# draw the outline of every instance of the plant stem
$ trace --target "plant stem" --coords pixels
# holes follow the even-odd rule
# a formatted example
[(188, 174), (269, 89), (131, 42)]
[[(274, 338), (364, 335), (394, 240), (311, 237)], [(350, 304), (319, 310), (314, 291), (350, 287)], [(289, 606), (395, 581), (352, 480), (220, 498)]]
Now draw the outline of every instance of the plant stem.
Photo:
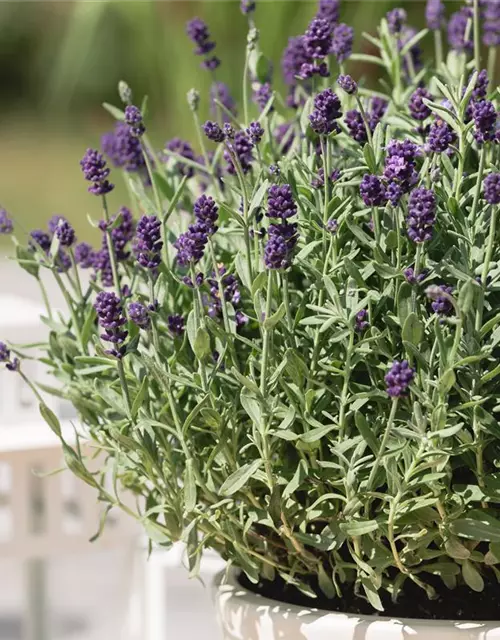
[(388, 521), (388, 538), (390, 546), (394, 559), (399, 570), (403, 574), (408, 574), (408, 570), (403, 564), (399, 555), (395, 541), (394, 536), (394, 528), (396, 512), (397, 507), (402, 496), (400, 490), (391, 502), (391, 504)]
[(385, 451), (389, 438), (391, 434), (398, 405), (399, 398), (392, 398), (392, 405), (385, 432), (375, 461), (369, 476), (366, 487), (366, 492), (370, 491), (375, 480), (376, 480), (376, 476), (380, 467), (383, 455)]
[[(157, 215), (160, 220), (163, 220), (163, 210), (162, 201), (156, 182), (148, 152), (142, 140), (141, 141), (141, 147), (146, 166), (147, 171), (151, 184), (156, 207), (157, 211)], [(162, 224), (163, 238), (163, 251), (165, 266), (169, 268), (169, 263), (168, 240), (166, 234), (166, 226)]]
[(479, 0), (474, 0), (474, 18), (473, 16), (474, 24), (473, 30), (474, 36), (474, 55), (475, 67), (478, 73), (481, 68), (481, 56), (480, 25), (480, 15)]
[(25, 383), (29, 386), (31, 390), (41, 404), (45, 404), (44, 400), (43, 399), (38, 391), (34, 385), (27, 377), (22, 371), (21, 369), (18, 369), (18, 372), (21, 377)]
[[(485, 258), (481, 278), (481, 286), (483, 290), (483, 296), (486, 289), (487, 283), (487, 278), (492, 258), (495, 245), (495, 240), (497, 223), (498, 207), (492, 206), (491, 210), (490, 225)], [(479, 304), (477, 310), (475, 327), (478, 332), (480, 330), (482, 323), (484, 305)]]
[(380, 215), (378, 206), (372, 206), (372, 213), (374, 228), (376, 244), (380, 247), (381, 228), (380, 223)]
[(78, 267), (75, 258), (73, 248), (69, 248), (69, 253), (71, 261), (75, 275), (76, 289), (81, 302), (83, 299), (83, 294), (80, 277), (78, 271)]
[(248, 74), (249, 54), (250, 52), (247, 46), (245, 54), (245, 59), (243, 77), (243, 89), (242, 93), (243, 97), (244, 121), (244, 125), (247, 126), (248, 124)]
[(52, 311), (47, 292), (42, 280), (39, 275), (36, 278), (39, 285), (43, 301), (46, 308), (49, 319), (52, 320), (53, 316)]
[(482, 189), (482, 179), (484, 171), (486, 156), (486, 147), (487, 146), (483, 145), (480, 152), (479, 165), (477, 177), (476, 182), (476, 190), (475, 188), (473, 203), (471, 211), (471, 223), (474, 240), (476, 235), (475, 229), (477, 214), (478, 205)]
[(207, 169), (208, 174), (211, 176), (215, 191), (218, 199), (222, 199), (222, 195), (220, 189), (219, 181), (217, 177), (214, 169), (210, 160), (206, 147), (204, 138), (201, 132), (201, 127), (197, 112), (193, 111), (192, 113), (199, 144)]
[(290, 301), (289, 290), (289, 283), (288, 274), (284, 271), (282, 275), (283, 295), (283, 302), (285, 306), (287, 322), (288, 329), (291, 337), (292, 343), (294, 348), (298, 348), (297, 347), (296, 337), (294, 331), (294, 326)]
[(351, 360), (354, 343), (354, 331), (351, 331), (348, 345), (346, 353), (346, 360), (344, 370), (344, 380), (341, 394), (340, 403), (339, 426), (340, 427), (339, 436), (339, 440), (343, 440), (345, 433), (345, 417), (347, 405), (347, 399), (349, 388), (351, 369)]
[(455, 175), (455, 181), (454, 192), (455, 198), (458, 204), (460, 201), (461, 186), (462, 184), (463, 178), (465, 147), (465, 136), (462, 130), (460, 134), (459, 149), (459, 163)]
[(497, 47), (491, 46), (493, 47), (489, 47), (488, 56), (488, 61), (487, 65), (488, 77), (492, 83), (495, 76), (495, 72), (497, 53)]
[[(267, 390), (267, 374), (269, 359), (271, 329), (264, 328), (263, 350), (262, 357), (262, 362), (260, 386), (261, 393), (264, 399), (266, 398)], [(271, 316), (273, 285), (273, 279), (274, 273), (272, 269), (269, 269), (268, 274), (267, 295), (265, 316), (264, 323)]]
[(439, 71), (443, 63), (443, 54), (442, 35), (441, 28), (434, 31), (435, 56), (436, 62), (436, 67), (438, 71)]
[(373, 150), (373, 145), (372, 134), (368, 118), (367, 116), (361, 100), (358, 94), (355, 95), (356, 102), (364, 123), (367, 135), (368, 141)]
[(120, 300), (122, 296), (118, 272), (116, 256), (112, 238), (111, 231), (109, 228), (110, 218), (106, 197), (104, 194), (102, 197), (103, 208), (106, 225), (106, 229), (105, 233), (108, 250), (116, 293)]
[(124, 369), (123, 362), (120, 358), (117, 361), (117, 366), (120, 382), (122, 389), (122, 393), (129, 417), (131, 417), (131, 405), (129, 391)]
[(219, 298), (221, 303), (222, 312), (225, 332), (226, 332), (227, 336), (231, 335), (230, 325), (229, 320), (227, 309), (227, 303), (225, 297), (223, 283), (218, 264), (217, 263), (213, 244), (211, 236), (209, 237), (208, 242), (209, 249), (211, 256), (214, 271), (218, 287)]
[(82, 347), (85, 353), (87, 353), (87, 347), (83, 344), (81, 336), (81, 332), (77, 317), (74, 308), (73, 301), (64, 285), (59, 273), (58, 273), (56, 268), (54, 268), (53, 273), (57, 283), (61, 291), (70, 312), (73, 327), (78, 340)]

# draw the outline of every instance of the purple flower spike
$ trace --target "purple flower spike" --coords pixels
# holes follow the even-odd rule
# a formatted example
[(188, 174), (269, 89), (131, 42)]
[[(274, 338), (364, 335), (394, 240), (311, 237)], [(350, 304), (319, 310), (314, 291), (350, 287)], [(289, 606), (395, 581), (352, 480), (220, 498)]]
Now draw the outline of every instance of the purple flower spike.
[(208, 241), (208, 234), (204, 224), (199, 222), (189, 227), (188, 231), (180, 235), (174, 245), (177, 250), (177, 254), (176, 258), (177, 262), (180, 266), (186, 266), (199, 262), (203, 256), (206, 245)]
[(136, 106), (132, 105), (128, 105), (125, 109), (125, 122), (130, 128), (132, 134), (137, 137), (141, 137), (145, 133), (146, 129), (143, 120), (143, 116), (141, 110)]
[(288, 43), (283, 53), (281, 62), (282, 71), (286, 85), (292, 86), (297, 83), (297, 76), (299, 76), (303, 65), (309, 63), (310, 63), (310, 58), (306, 50), (305, 41), (305, 36), (297, 36), (288, 40)]
[(113, 190), (114, 186), (107, 179), (110, 172), (102, 155), (99, 151), (92, 149), (88, 149), (80, 163), (85, 179), (93, 184), (87, 190), (94, 195), (104, 195)]
[(108, 157), (115, 167), (119, 167), (130, 173), (142, 172), (146, 178), (146, 165), (140, 141), (131, 131), (131, 129), (125, 122), (116, 122), (114, 131), (104, 134), (101, 139), (101, 146), (103, 151)]
[(12, 233), (14, 228), (13, 221), (9, 217), (6, 210), (0, 207), (0, 235), (6, 235)]
[(30, 245), (33, 249), (37, 248), (41, 249), (44, 253), (48, 254), (50, 250), (51, 244), (51, 238), (48, 233), (42, 230), (34, 230), (30, 232)]
[(248, 15), (254, 12), (256, 8), (256, 4), (255, 0), (241, 0), (240, 7), (241, 11), (244, 15)]
[(212, 115), (217, 118), (221, 116), (223, 123), (230, 120), (230, 116), (226, 113), (217, 105), (216, 100), (222, 104), (226, 110), (235, 116), (237, 115), (236, 105), (234, 100), (230, 93), (228, 86), (222, 82), (214, 82), (211, 87), (210, 92), (210, 106)]
[(472, 100), (479, 101), (486, 98), (488, 89), (489, 81), (487, 70), (483, 69), (478, 74), (474, 89), (472, 93)]
[(340, 0), (320, 0), (318, 9), (317, 13), (317, 17), (327, 21), (332, 27), (337, 24), (339, 20), (340, 6)]
[(360, 194), (363, 201), (367, 206), (384, 206), (387, 202), (386, 190), (382, 182), (379, 177), (375, 175), (365, 174), (360, 185)]
[(437, 314), (443, 316), (450, 315), (453, 311), (454, 307), (451, 298), (453, 291), (452, 287), (442, 285), (444, 286), (431, 286), (427, 288), (426, 293), (427, 297), (432, 301), (431, 306), (433, 311)]
[(410, 385), (414, 378), (415, 372), (410, 366), (407, 360), (401, 361), (394, 361), (389, 371), (385, 376), (386, 390), (389, 396), (393, 398), (399, 398), (405, 396)]
[(249, 127), (247, 128), (246, 132), (253, 144), (256, 145), (260, 143), (265, 132), (263, 128), (259, 122), (254, 121), (250, 123)]
[(354, 33), (353, 28), (343, 23), (340, 23), (334, 28), (331, 49), (331, 51), (335, 56), (339, 64), (349, 58), (352, 52)]
[(214, 142), (219, 143), (225, 141), (225, 135), (219, 124), (213, 121), (206, 121), (202, 128), (204, 132), (208, 139)]
[(82, 269), (86, 269), (91, 268), (94, 264), (94, 251), (91, 245), (85, 242), (82, 242), (75, 246), (75, 261)]
[(368, 313), (366, 309), (362, 309), (356, 314), (355, 323), (355, 330), (360, 333), (364, 331), (369, 327), (369, 323), (367, 319)]
[(66, 247), (71, 247), (75, 243), (76, 239), (75, 232), (73, 228), (70, 223), (66, 219), (62, 219), (59, 223), (55, 230), (55, 234), (59, 240), (61, 246)]
[(415, 272), (413, 267), (409, 267), (404, 270), (403, 274), (407, 282), (412, 285), (420, 284), (428, 275), (428, 270), (426, 269), (422, 270), (416, 277)]
[(432, 124), (428, 134), (427, 143), (431, 151), (435, 153), (441, 153), (447, 151), (449, 147), (456, 142), (456, 135), (453, 129), (447, 123), (439, 119)]
[[(273, 91), (270, 83), (266, 82), (258, 85), (253, 94), (253, 102), (258, 106), (260, 111), (264, 111), (265, 108), (272, 97)], [(275, 110), (272, 106), (270, 110)]]
[(492, 205), (500, 204), (500, 173), (492, 173), (485, 178), (483, 183), (484, 191), (484, 197), (487, 202)]
[(395, 8), (387, 13), (386, 17), (389, 29), (391, 33), (396, 35), (401, 33), (402, 30), (405, 25), (407, 18), (407, 14), (405, 10), (401, 8)]
[(4, 363), (10, 360), (10, 351), (7, 346), (4, 342), (0, 342), (0, 363)]
[(423, 121), (431, 115), (431, 109), (424, 103), (424, 99), (433, 100), (432, 94), (424, 87), (418, 87), (410, 97), (409, 104), (409, 110), (413, 118), (418, 121)]
[(304, 42), (306, 54), (313, 59), (322, 59), (329, 55), (332, 43), (332, 26), (328, 21), (321, 18), (315, 17), (310, 23), (305, 33)]
[(413, 242), (422, 243), (431, 239), (435, 222), (436, 198), (433, 191), (422, 187), (413, 190), (410, 196), (408, 210), (408, 215), (406, 219), (408, 230), (408, 236)]
[(437, 30), (441, 29), (444, 25), (445, 21), (444, 16), (445, 12), (445, 8), (442, 0), (427, 0), (426, 8), (425, 13), (427, 28), (431, 30)]
[(469, 30), (468, 38), (466, 39), (466, 34), (468, 21), (473, 19), (473, 11), (471, 7), (464, 6), (458, 11), (451, 15), (448, 25), (448, 41), (451, 48), (457, 51), (469, 51), (473, 49), (472, 29)]
[[(170, 151), (189, 160), (195, 161), (195, 154), (190, 144), (186, 141), (178, 137), (176, 137), (166, 143), (165, 148)], [(180, 161), (176, 161), (175, 170), (182, 176), (186, 176), (190, 178), (194, 175), (194, 171), (193, 167)]]
[(105, 341), (110, 342), (116, 347), (106, 352), (118, 358), (123, 357), (125, 351), (123, 344), (128, 336), (128, 332), (122, 328), (126, 323), (126, 319), (123, 314), (123, 310), (121, 301), (115, 293), (107, 292), (100, 292), (97, 296), (94, 307), (97, 313), (99, 325), (105, 330), (101, 337)]
[(496, 132), (497, 112), (492, 102), (484, 99), (473, 104), (472, 109), (472, 114), (475, 126), (473, 134), (479, 145), (495, 140)]
[(195, 201), (193, 211), (198, 223), (204, 227), (208, 235), (214, 234), (217, 230), (218, 208), (213, 198), (204, 194)]
[(291, 266), (293, 256), (293, 252), (298, 239), (297, 232), (297, 225), (293, 224), (281, 223), (283, 224), (273, 224), (269, 226), (268, 233), (268, 240), (265, 246), (264, 253), (264, 260), (266, 268), (271, 269), (285, 269)]
[(281, 186), (273, 185), (268, 189), (268, 204), (267, 217), (274, 219), (280, 219), (284, 221), (296, 215), (297, 211), (297, 206), (293, 199), (292, 189), (290, 185), (286, 184)]
[(174, 336), (179, 337), (183, 335), (185, 328), (185, 323), (184, 318), (180, 315), (169, 315), (167, 321), (169, 330)]
[(186, 32), (188, 36), (197, 46), (194, 52), (197, 55), (205, 55), (215, 48), (215, 42), (210, 41), (210, 36), (207, 24), (199, 18), (194, 18), (187, 23), (186, 28)]
[(486, 47), (496, 47), (500, 46), (500, 2), (497, 0), (484, 0), (483, 5), (483, 42)]
[[(235, 134), (234, 139), (231, 143), (231, 149), (238, 159), (239, 163), (244, 174), (248, 173), (252, 167), (253, 155), (252, 151), (253, 147), (253, 144), (250, 138), (245, 131), (239, 131)], [(226, 148), (223, 155), (227, 163), (226, 169), (229, 174), (236, 175), (236, 169), (233, 163), (233, 158), (228, 148)]]
[(352, 95), (356, 94), (358, 89), (357, 83), (354, 80), (350, 75), (339, 75), (338, 79), (337, 81), (339, 85), (347, 94)]
[(130, 320), (140, 328), (147, 330), (150, 326), (151, 322), (149, 315), (148, 310), (144, 305), (138, 302), (133, 302), (128, 305), (128, 313)]
[(367, 143), (367, 132), (365, 124), (361, 113), (357, 110), (349, 110), (345, 115), (345, 123), (348, 129), (350, 137), (351, 137), (356, 141), (361, 144)]
[(11, 358), (10, 351), (7, 346), (4, 342), (0, 342), (0, 363), (5, 363), (6, 368), (10, 371), (15, 372), (20, 370), (20, 362), (18, 358)]
[(148, 269), (156, 269), (159, 265), (161, 261), (161, 249), (163, 245), (161, 238), (161, 221), (155, 216), (149, 216), (143, 215), (137, 224), (136, 233), (135, 252), (140, 265)]
[(338, 130), (338, 125), (335, 121), (342, 116), (340, 98), (329, 88), (316, 95), (314, 102), (314, 109), (309, 117), (311, 128), (317, 133), (321, 135), (327, 135)]

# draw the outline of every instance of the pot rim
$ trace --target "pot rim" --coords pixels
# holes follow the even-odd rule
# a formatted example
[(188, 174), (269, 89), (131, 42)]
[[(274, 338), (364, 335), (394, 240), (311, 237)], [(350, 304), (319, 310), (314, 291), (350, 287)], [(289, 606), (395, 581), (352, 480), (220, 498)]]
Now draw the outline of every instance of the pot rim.
[(414, 632), (435, 630), (436, 632), (454, 629), (466, 634), (470, 633), (469, 639), (477, 638), (486, 639), (485, 632), (489, 640), (500, 640), (500, 621), (433, 620), (429, 619), (405, 618), (351, 614), (330, 611), (314, 608), (307, 608), (268, 598), (248, 590), (239, 583), (238, 576), (243, 572), (238, 568), (231, 566), (215, 575), (213, 582), (214, 596), (219, 609), (233, 605), (240, 604), (242, 599), (252, 608), (252, 617), (260, 618), (270, 613), (277, 614), (281, 613), (302, 618), (307, 617), (307, 622), (322, 622), (329, 625), (333, 624), (344, 629), (354, 628), (361, 623), (383, 627), (388, 631), (404, 628), (406, 632), (413, 630)]

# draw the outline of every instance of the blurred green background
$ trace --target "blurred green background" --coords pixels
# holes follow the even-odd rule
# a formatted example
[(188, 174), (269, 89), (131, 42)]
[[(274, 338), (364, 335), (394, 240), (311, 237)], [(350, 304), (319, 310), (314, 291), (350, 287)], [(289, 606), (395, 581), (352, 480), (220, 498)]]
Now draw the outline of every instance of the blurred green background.
[[(196, 142), (185, 95), (189, 88), (196, 87), (202, 93), (202, 118), (209, 114), (206, 101), (211, 76), (199, 67), (199, 59), (192, 54), (193, 46), (185, 34), (185, 22), (195, 16), (205, 18), (217, 43), (217, 55), (223, 60), (217, 76), (229, 85), (235, 97), (239, 100), (247, 23), (239, 9), (239, 0), (211, 1), (126, 1), (20, 2), (0, 2), (0, 204), (13, 214), (22, 227), (44, 226), (53, 213), (62, 213), (75, 224), (80, 239), (90, 238), (92, 231), (86, 220), (86, 213), (99, 217), (97, 199), (88, 196), (78, 162), (87, 146), (98, 146), (101, 133), (113, 128), (112, 118), (100, 107), (103, 101), (118, 103), (116, 89), (119, 79), (126, 79), (132, 87), (138, 103), (145, 93), (149, 96), (149, 129), (158, 148), (177, 134)], [(316, 8), (316, 2), (299, 0), (257, 0), (256, 22), (261, 31), (261, 48), (275, 63), (275, 86), (281, 87), (280, 57), (288, 37), (303, 33)], [(341, 20), (354, 25), (356, 34), (355, 50), (370, 52), (368, 43), (361, 38), (362, 31), (373, 32), (386, 10), (403, 5), (409, 13), (409, 23), (419, 28), (424, 26), (424, 1), (389, 2), (385, 0), (343, 0)], [(114, 209), (126, 201), (125, 191), (118, 187), (110, 196)], [(351, 64), (348, 70), (356, 76), (374, 74), (374, 68)], [(446, 2), (449, 15), (460, 3)], [(433, 46), (430, 36), (426, 46)]]

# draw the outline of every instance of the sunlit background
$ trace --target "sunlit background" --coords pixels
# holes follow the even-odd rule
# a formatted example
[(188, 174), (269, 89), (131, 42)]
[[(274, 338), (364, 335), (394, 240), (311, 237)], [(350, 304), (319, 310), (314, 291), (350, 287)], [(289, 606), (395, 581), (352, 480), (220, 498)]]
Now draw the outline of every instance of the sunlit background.
[[(43, 225), (54, 212), (64, 214), (75, 224), (79, 239), (89, 239), (93, 234), (85, 216), (98, 204), (87, 193), (78, 162), (87, 146), (98, 146), (101, 134), (113, 126), (112, 117), (101, 108), (102, 101), (118, 103), (116, 88), (119, 79), (127, 79), (138, 102), (145, 94), (149, 96), (148, 125), (158, 149), (172, 136), (181, 136), (196, 144), (190, 113), (186, 103), (186, 92), (193, 86), (202, 94), (201, 116), (208, 116), (209, 73), (200, 68), (199, 61), (192, 53), (193, 46), (185, 34), (185, 21), (195, 16), (205, 18), (217, 43), (217, 54), (223, 60), (217, 76), (229, 85), (235, 98), (239, 99), (247, 23), (239, 10), (239, 0), (211, 1), (81, 1), (71, 2), (0, 2), (0, 204), (15, 216), (19, 229)], [(279, 61), (288, 37), (303, 33), (315, 10), (316, 2), (299, 0), (259, 0), (256, 15), (263, 50), (275, 63), (273, 85), (279, 89), (282, 83)], [(354, 25), (356, 34), (355, 50), (369, 52), (370, 45), (361, 36), (363, 31), (374, 32), (375, 26), (388, 9), (403, 5), (408, 11), (410, 24), (421, 29), (424, 25), (424, 2), (389, 2), (385, 0), (344, 0), (340, 20)], [(349, 72), (372, 81), (373, 67), (350, 62)], [(127, 197), (119, 187), (111, 196), (112, 205), (118, 207)], [(446, 2), (448, 15), (461, 3)], [(430, 35), (423, 47), (433, 47)]]

